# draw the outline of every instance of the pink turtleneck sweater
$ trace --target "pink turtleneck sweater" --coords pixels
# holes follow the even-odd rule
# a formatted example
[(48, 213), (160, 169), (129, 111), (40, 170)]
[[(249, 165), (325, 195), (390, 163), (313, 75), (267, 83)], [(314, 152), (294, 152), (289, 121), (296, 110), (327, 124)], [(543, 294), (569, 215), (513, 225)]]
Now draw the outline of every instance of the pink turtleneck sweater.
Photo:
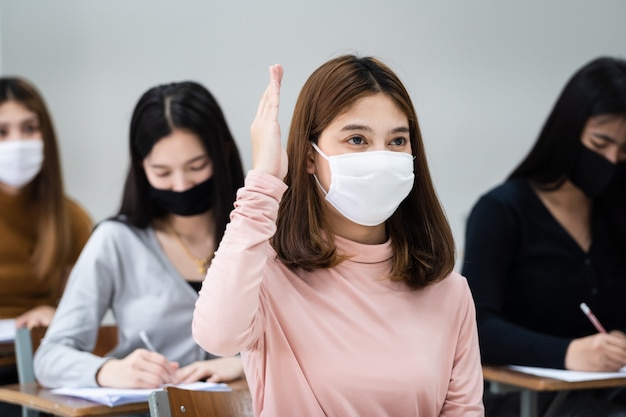
[(338, 251), (354, 256), (336, 267), (312, 272), (291, 271), (277, 260), (269, 242), (275, 231), (275, 223), (279, 202), (287, 186), (283, 182), (267, 174), (252, 170), (247, 176), (245, 186), (239, 192), (231, 220), (205, 280), (194, 312), (193, 331), (196, 341), (209, 352), (220, 355), (231, 355), (241, 351), (256, 416), (280, 417), (455, 416), (483, 416), (482, 396), (483, 384), (473, 301), (465, 279), (455, 273), (438, 283), (417, 291), (409, 289), (404, 283), (390, 281), (384, 277), (390, 272), (392, 252), (390, 242), (378, 245), (364, 245), (335, 236)]

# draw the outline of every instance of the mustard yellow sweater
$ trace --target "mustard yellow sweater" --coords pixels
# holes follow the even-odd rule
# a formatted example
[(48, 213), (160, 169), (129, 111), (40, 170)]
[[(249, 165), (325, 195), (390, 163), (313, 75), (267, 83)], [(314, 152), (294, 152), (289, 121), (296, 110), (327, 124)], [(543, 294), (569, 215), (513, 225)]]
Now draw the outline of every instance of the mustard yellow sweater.
[[(38, 215), (33, 203), (24, 194), (8, 195), (0, 192), (0, 318), (13, 318), (39, 305), (48, 305), (55, 306), (62, 291), (59, 280), (48, 276), (43, 279), (37, 279), (31, 259), (38, 236)], [(75, 262), (92, 229), (92, 222), (88, 214), (75, 202), (66, 197), (65, 201), (71, 223), (71, 230), (72, 250), (70, 266)]]

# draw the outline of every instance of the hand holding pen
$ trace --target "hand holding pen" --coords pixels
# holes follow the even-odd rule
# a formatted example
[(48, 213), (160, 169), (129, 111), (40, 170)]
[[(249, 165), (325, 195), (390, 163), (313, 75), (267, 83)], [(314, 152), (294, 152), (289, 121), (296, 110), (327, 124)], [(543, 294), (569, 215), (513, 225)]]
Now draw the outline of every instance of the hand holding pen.
[(579, 306), (583, 312), (598, 332), (589, 336), (575, 339), (570, 343), (567, 349), (564, 364), (566, 369), (581, 371), (606, 372), (612, 372), (617, 371), (626, 366), (626, 335), (619, 331), (615, 331), (607, 332), (605, 328), (587, 305), (583, 303)]
[(121, 359), (110, 359), (105, 362), (98, 371), (96, 375), (96, 381), (100, 386), (122, 388), (155, 388), (165, 384), (178, 383), (176, 372), (179, 367), (178, 362), (171, 362), (164, 356), (156, 351), (152, 343), (145, 332), (140, 332), (139, 337), (147, 349), (140, 348), (135, 350), (125, 357)]

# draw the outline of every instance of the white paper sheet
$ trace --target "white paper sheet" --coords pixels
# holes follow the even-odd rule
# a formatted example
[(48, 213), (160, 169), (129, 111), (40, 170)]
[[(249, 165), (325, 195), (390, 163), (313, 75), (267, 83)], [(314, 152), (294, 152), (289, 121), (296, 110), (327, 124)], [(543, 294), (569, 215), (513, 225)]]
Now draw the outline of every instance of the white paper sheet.
[[(55, 394), (71, 396), (85, 399), (112, 407), (118, 405), (148, 401), (150, 393), (160, 389), (125, 389), (113, 388), (91, 387), (77, 387), (73, 388), (57, 388), (50, 391)], [(195, 383), (175, 385), (176, 387), (191, 390), (218, 391), (231, 391), (230, 387), (226, 384), (222, 383), (204, 382), (195, 382)]]
[(626, 368), (622, 368), (619, 372), (593, 372), (573, 371), (557, 369), (522, 366), (510, 365), (508, 368), (521, 372), (533, 375), (552, 378), (564, 381), (573, 382), (618, 378), (626, 378)]
[(0, 319), (0, 342), (14, 342), (16, 333), (15, 323), (15, 319)]

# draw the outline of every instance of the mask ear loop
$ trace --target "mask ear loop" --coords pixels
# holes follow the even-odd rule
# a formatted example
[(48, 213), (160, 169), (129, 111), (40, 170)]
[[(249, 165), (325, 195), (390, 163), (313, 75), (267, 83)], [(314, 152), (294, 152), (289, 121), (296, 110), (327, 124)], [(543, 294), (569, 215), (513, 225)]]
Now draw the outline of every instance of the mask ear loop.
[[(329, 157), (323, 153), (323, 152), (314, 142), (310, 142), (313, 148), (324, 158), (328, 161), (329, 161)], [(323, 193), (325, 197), (329, 194), (327, 192), (324, 188), (317, 177), (316, 174), (312, 174), (319, 188)]]
[(323, 157), (328, 161), (329, 161), (329, 157), (322, 151), (321, 150), (314, 142), (310, 142), (313, 148)]

